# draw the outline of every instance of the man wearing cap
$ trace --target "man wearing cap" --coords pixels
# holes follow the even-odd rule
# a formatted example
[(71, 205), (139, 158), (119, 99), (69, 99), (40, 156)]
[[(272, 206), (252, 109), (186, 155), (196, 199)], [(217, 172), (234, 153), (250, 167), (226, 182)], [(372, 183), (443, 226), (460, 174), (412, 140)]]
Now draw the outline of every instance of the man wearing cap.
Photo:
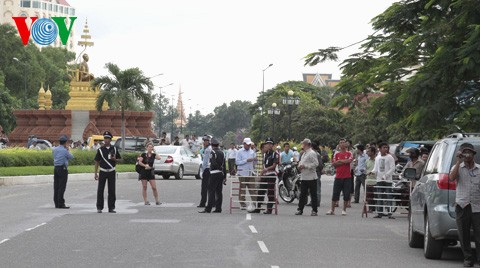
[(470, 231), (473, 226), (473, 239), (475, 243), (476, 257), (480, 257), (480, 165), (474, 162), (474, 158), (476, 151), (473, 145), (469, 143), (465, 143), (460, 146), (460, 150), (456, 156), (456, 163), (452, 168), (449, 177), (449, 181), (456, 181), (456, 208), (455, 206), (456, 220), (459, 240), (464, 257), (464, 267), (473, 267), (475, 258), (471, 248), (471, 236)]
[(250, 138), (244, 138), (243, 144), (243, 148), (238, 151), (236, 157), (235, 163), (237, 166), (237, 174), (239, 175), (240, 187), (239, 198), (240, 204), (242, 208), (246, 208), (245, 200), (246, 188), (248, 187), (251, 198), (252, 203), (255, 204), (257, 199), (256, 196), (256, 192), (254, 189), (257, 187), (252, 183), (255, 183), (255, 178), (250, 176), (253, 176), (254, 169), (254, 165), (257, 160), (255, 151), (250, 148), (252, 142)]
[(69, 152), (69, 148), (67, 144), (68, 138), (65, 134), (59, 138), (60, 145), (54, 148), (52, 152), (54, 160), (54, 200), (55, 208), (64, 209), (69, 209), (69, 207), (65, 205), (64, 194), (66, 188), (68, 177), (68, 161), (74, 158), (72, 154)]
[(295, 215), (303, 215), (303, 210), (307, 202), (307, 197), (309, 191), (310, 193), (312, 209), (311, 216), (317, 216), (318, 201), (317, 192), (317, 176), (316, 169), (319, 164), (318, 159), (317, 153), (312, 150), (312, 144), (311, 140), (306, 138), (302, 142), (302, 148), (304, 152), (299, 163), (298, 168), (301, 172), (301, 187), (300, 194), (299, 203), (297, 211)]
[[(116, 213), (115, 209), (116, 193), (115, 187), (116, 181), (116, 173), (115, 168), (117, 160), (121, 158), (117, 148), (111, 145), (111, 140), (113, 136), (109, 131), (105, 131), (103, 135), (104, 137), (104, 145), (98, 149), (95, 158), (95, 174), (94, 178), (100, 182), (98, 182), (97, 197), (97, 201), (96, 205), (98, 213), (102, 213), (104, 206), (104, 192), (105, 186), (108, 180), (108, 205), (109, 213)], [(97, 173), (100, 168), (100, 174)]]
[(202, 160), (201, 175), (202, 179), (201, 188), (201, 199), (200, 204), (196, 207), (201, 208), (202, 208), (206, 206), (208, 195), (208, 188), (210, 176), (210, 156), (212, 148), (210, 145), (210, 136), (206, 135), (204, 135), (203, 140), (204, 145), (203, 143), (204, 148), (203, 149)]
[(261, 190), (259, 191), (258, 204), (258, 208), (259, 210), (264, 199), (265, 192), (267, 196), (268, 201), (267, 205), (267, 209), (263, 214), (271, 214), (273, 206), (275, 202), (275, 191), (276, 173), (275, 169), (279, 162), (279, 153), (273, 150), (274, 143), (272, 138), (267, 138), (265, 142), (265, 152), (263, 158), (263, 169), (261, 173), (261, 180), (262, 184), (260, 186)]
[(214, 137), (211, 141), (212, 150), (209, 156), (210, 168), (210, 177), (208, 185), (208, 203), (204, 210), (198, 213), (208, 213), (212, 212), (213, 205), (215, 208), (214, 213), (221, 213), (222, 209), (222, 203), (223, 197), (222, 193), (223, 185), (226, 181), (227, 176), (226, 175), (225, 156), (223, 152), (219, 147), (219, 142)]

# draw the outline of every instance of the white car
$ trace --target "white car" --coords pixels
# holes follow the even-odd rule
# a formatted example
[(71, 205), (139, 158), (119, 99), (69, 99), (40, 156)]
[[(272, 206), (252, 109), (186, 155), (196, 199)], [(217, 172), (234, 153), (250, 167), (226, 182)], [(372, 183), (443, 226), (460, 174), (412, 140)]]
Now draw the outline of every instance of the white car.
[(202, 160), (200, 155), (195, 155), (190, 149), (183, 146), (164, 145), (160, 146), (154, 146), (155, 153), (161, 156), (161, 160), (155, 160), (154, 169), (155, 174), (159, 174), (165, 179), (169, 179), (171, 175), (175, 175), (175, 179), (182, 179), (184, 175), (195, 175), (196, 179), (200, 179), (200, 172), (202, 164)]

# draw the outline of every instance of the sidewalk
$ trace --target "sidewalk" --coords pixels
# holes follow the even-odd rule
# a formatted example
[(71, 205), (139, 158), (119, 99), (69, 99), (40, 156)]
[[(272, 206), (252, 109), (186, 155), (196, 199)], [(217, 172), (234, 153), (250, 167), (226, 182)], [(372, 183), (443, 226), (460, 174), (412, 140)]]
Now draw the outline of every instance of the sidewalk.
[[(17, 185), (33, 184), (44, 183), (53, 183), (53, 175), (35, 175), (31, 176), (18, 176), (4, 177), (0, 177), (0, 186)], [(94, 180), (94, 173), (79, 173), (75, 174), (68, 174), (68, 181), (83, 181)], [(135, 172), (125, 172), (121, 173), (118, 173), (118, 179), (138, 179), (138, 174)]]

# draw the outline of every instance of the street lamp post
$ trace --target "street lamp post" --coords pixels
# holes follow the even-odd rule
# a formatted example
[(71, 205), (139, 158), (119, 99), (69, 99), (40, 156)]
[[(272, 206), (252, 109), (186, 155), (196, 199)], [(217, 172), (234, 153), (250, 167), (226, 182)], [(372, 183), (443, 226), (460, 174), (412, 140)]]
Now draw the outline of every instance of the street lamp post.
[[(265, 89), (265, 71), (272, 66), (274, 65), (271, 62), (266, 68), (262, 70), (262, 97), (260, 105), (261, 107), (259, 108), (265, 109), (265, 95), (264, 97)], [(261, 113), (261, 122), (260, 137), (263, 141), (263, 113)]]
[(27, 76), (26, 78), (27, 72), (27, 66), (26, 62), (21, 62), (18, 58), (14, 57), (13, 60), (17, 61), (19, 64), (23, 64), (24, 66), (24, 97), (23, 108), (26, 109), (27, 97)]
[(173, 135), (174, 129), (174, 116), (173, 111), (174, 95), (171, 95), (171, 102), (172, 100), (171, 109), (172, 122), (171, 129), (171, 142), (173, 142), (173, 137), (174, 139)]
[(295, 106), (299, 105), (300, 101), (300, 98), (298, 97), (293, 97), (294, 93), (292, 90), (289, 90), (287, 94), (288, 94), (288, 96), (283, 98), (283, 104), (286, 105), (284, 104), (288, 105), (289, 119), (288, 139), (289, 141), (292, 137), (291, 136), (291, 116), (294, 104)]
[(272, 103), (271, 108), (268, 109), (268, 114), (272, 115), (272, 138), (275, 142), (275, 115), (280, 115), (280, 109), (275, 107), (277, 107), (277, 105), (276, 103)]
[[(158, 137), (161, 137), (162, 133), (162, 117), (163, 111), (160, 110), (158, 113), (158, 126), (159, 128)], [(173, 83), (169, 83), (171, 84), (157, 87), (160, 89), (159, 102), (159, 107), (161, 110), (162, 100), (162, 89), (169, 86), (173, 85)]]

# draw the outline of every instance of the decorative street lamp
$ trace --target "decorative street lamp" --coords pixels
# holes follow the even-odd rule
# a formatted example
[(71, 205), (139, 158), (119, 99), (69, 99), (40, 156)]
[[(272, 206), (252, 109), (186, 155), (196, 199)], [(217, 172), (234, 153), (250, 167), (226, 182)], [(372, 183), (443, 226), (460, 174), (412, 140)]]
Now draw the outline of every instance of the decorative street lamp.
[[(265, 101), (265, 94), (264, 96), (265, 90), (265, 71), (272, 66), (274, 65), (271, 62), (266, 68), (262, 70), (262, 97), (260, 105), (260, 108), (264, 109)], [(263, 141), (263, 113), (261, 112), (261, 124), (260, 133), (260, 137)]]
[(294, 93), (292, 90), (289, 90), (287, 94), (288, 94), (288, 96), (283, 98), (283, 103), (284, 105), (288, 105), (289, 118), (289, 122), (288, 139), (289, 141), (292, 137), (291, 136), (291, 117), (292, 111), (294, 106), (298, 106), (300, 102), (300, 98), (298, 97), (293, 97)]
[(277, 105), (276, 103), (272, 103), (272, 108), (269, 108), (268, 110), (268, 114), (271, 115), (272, 115), (272, 138), (275, 142), (275, 115), (280, 115), (280, 109), (275, 107), (277, 107)]

